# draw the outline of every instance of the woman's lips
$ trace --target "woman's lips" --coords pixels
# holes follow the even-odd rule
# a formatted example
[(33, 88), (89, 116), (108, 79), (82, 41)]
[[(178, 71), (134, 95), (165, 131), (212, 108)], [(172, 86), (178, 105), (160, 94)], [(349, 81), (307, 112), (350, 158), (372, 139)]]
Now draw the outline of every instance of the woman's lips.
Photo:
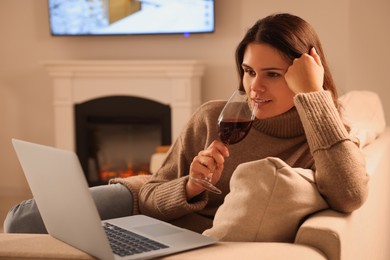
[(271, 99), (267, 99), (253, 98), (252, 100), (259, 106), (263, 106), (271, 102), (272, 101)]

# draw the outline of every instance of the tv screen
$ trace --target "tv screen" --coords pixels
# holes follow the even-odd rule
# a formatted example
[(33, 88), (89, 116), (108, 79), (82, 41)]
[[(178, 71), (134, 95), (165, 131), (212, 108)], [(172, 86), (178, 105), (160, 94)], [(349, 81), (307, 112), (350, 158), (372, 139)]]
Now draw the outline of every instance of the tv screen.
[(77, 35), (127, 35), (166, 34), (176, 34), (209, 33), (214, 32), (214, 0), (64, 0), (48, 0), (50, 24), (51, 34), (56, 36)]

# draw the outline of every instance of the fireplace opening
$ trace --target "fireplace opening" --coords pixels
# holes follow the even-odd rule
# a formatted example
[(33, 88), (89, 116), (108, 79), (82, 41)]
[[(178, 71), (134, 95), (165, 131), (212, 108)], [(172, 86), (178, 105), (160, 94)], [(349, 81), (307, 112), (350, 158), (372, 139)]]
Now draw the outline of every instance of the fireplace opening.
[(170, 106), (147, 99), (130, 96), (111, 96), (95, 99), (75, 105), (75, 129), (76, 151), (90, 187), (107, 183), (109, 179), (117, 177), (125, 177), (142, 174), (150, 174), (149, 169), (149, 163), (151, 156), (155, 151), (158, 146), (171, 144), (171, 111)]

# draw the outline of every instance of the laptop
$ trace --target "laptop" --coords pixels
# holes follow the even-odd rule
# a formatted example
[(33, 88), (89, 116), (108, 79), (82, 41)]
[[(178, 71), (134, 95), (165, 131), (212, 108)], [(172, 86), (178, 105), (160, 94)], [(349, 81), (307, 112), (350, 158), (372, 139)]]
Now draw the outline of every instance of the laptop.
[[(205, 246), (215, 243), (215, 239), (196, 233), (144, 215), (137, 215), (101, 221), (100, 217), (89, 189), (77, 155), (73, 152), (15, 139), (11, 140), (45, 225), (50, 235), (99, 259), (150, 259)], [(127, 234), (124, 242), (117, 242), (114, 237), (123, 232)], [(142, 246), (142, 249), (119, 249), (120, 243), (129, 246)]]

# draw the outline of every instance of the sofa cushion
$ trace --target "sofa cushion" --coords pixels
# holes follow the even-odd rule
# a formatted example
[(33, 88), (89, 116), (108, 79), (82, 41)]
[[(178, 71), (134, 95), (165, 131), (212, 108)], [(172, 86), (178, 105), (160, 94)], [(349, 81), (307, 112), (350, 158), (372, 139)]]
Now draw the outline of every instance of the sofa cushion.
[(240, 164), (233, 174), (230, 183), (230, 192), (225, 198), (224, 202), (217, 211), (213, 223), (213, 227), (203, 232), (203, 234), (224, 241), (259, 242), (293, 242), (297, 231), (300, 225), (307, 216), (313, 213), (329, 207), (317, 190), (312, 171), (299, 168), (292, 168), (280, 159), (272, 157), (256, 161)]
[(351, 134), (359, 139), (360, 143), (360, 147), (364, 147), (377, 138), (384, 130), (386, 126), (384, 112), (380, 98), (375, 92), (369, 91), (350, 91), (339, 98), (343, 108), (343, 116), (346, 122), (351, 128)]

